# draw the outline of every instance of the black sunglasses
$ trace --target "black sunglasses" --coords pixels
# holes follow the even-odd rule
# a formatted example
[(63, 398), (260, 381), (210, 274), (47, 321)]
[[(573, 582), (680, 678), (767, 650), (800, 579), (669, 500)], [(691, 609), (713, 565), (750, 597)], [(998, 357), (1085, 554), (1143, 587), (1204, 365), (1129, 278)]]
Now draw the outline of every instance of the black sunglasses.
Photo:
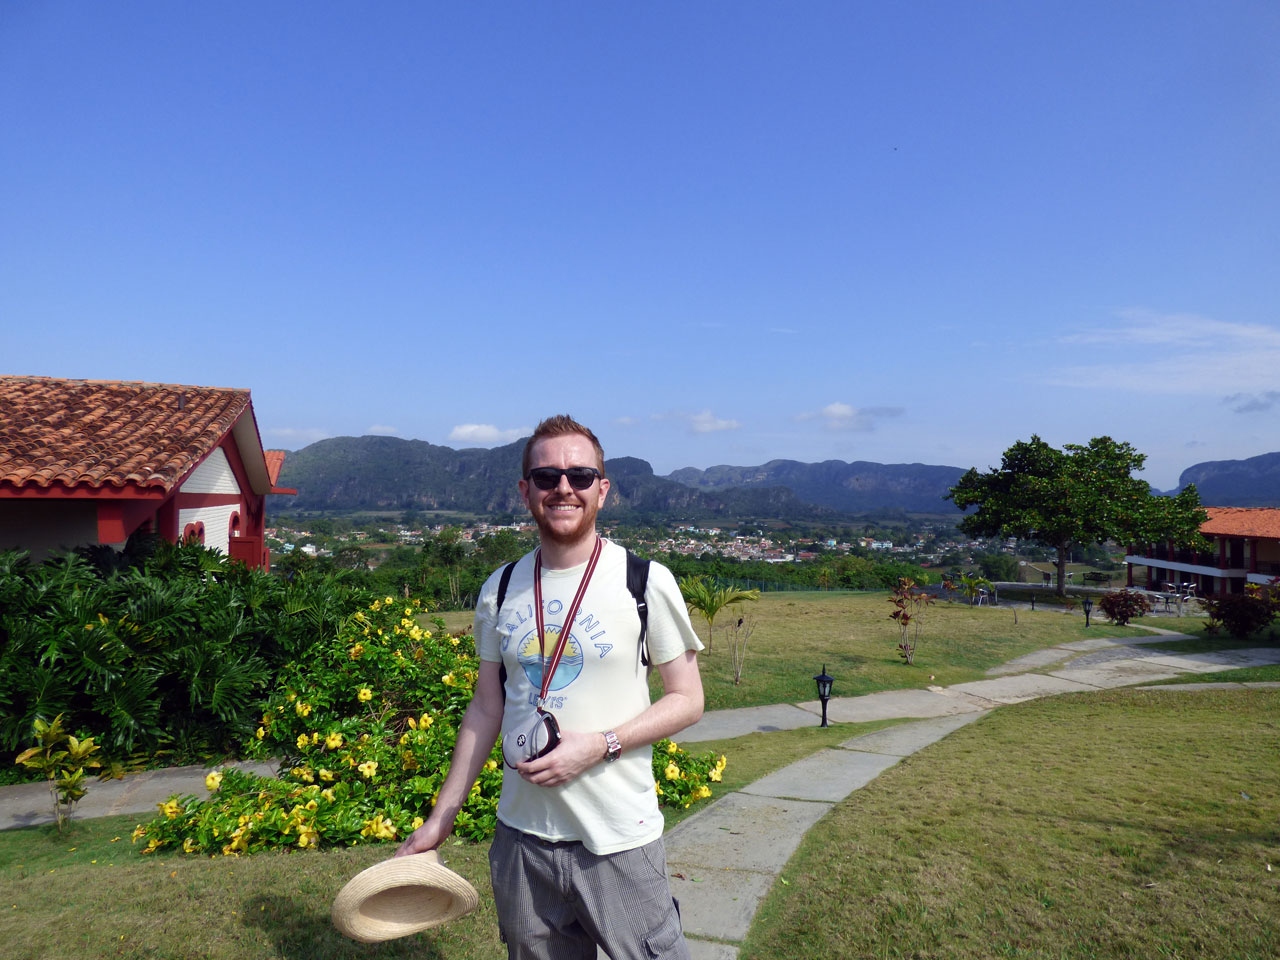
[(585, 490), (591, 487), (602, 472), (595, 468), (582, 466), (577, 466), (564, 469), (549, 467), (532, 468), (526, 476), (526, 480), (531, 480), (536, 488), (546, 491), (558, 487), (562, 476), (566, 476), (572, 488), (576, 490)]

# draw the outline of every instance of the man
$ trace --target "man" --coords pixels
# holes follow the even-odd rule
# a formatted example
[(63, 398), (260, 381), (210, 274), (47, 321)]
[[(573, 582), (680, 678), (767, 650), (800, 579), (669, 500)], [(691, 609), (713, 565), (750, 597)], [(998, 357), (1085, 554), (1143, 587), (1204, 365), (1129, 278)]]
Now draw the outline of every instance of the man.
[[(397, 857), (433, 849), (441, 845), (500, 732), (507, 750), (539, 720), (538, 701), (558, 724), (560, 740), (546, 755), (506, 765), (490, 862), (499, 927), (511, 960), (595, 960), (597, 944), (614, 960), (688, 957), (676, 905), (669, 890), (649, 745), (699, 720), (704, 700), (695, 652), (702, 649), (670, 571), (651, 563), (646, 593), (648, 659), (659, 671), (664, 695), (650, 704), (646, 670), (640, 660), (637, 603), (627, 589), (625, 549), (598, 537), (594, 520), (609, 491), (602, 448), (592, 431), (564, 415), (541, 422), (525, 447), (519, 490), (538, 527), (540, 548), (516, 562), (500, 611), (497, 607), (501, 570), (489, 577), (476, 602), (475, 635), (481, 664), (474, 696), (460, 727), (451, 766), (430, 817), (397, 849)], [(561, 632), (569, 633), (557, 666), (551, 666)]]

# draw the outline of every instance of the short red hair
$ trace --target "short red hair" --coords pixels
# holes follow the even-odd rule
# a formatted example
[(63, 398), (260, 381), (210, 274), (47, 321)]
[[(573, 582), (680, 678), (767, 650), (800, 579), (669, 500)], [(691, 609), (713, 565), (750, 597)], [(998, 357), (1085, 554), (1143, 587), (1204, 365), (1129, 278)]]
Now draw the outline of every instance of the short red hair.
[(538, 441), (555, 437), (575, 434), (580, 435), (589, 440), (595, 451), (601, 476), (605, 475), (604, 452), (598, 439), (592, 431), (565, 413), (546, 418), (540, 422), (526, 444), (523, 452), (522, 465), (522, 477), (527, 478), (531, 467), (532, 449)]

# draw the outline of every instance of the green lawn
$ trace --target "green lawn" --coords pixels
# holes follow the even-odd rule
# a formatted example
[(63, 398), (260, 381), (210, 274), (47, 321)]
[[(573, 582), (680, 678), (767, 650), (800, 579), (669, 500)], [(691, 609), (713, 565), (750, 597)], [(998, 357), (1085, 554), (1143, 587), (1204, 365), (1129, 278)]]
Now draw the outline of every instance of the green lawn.
[[(719, 616), (713, 646), (699, 657), (707, 710), (812, 700), (816, 697), (813, 678), (824, 666), (835, 679), (834, 696), (855, 696), (886, 689), (922, 688), (931, 684), (949, 685), (984, 678), (986, 670), (1028, 652), (1087, 637), (1148, 637), (1149, 633), (1135, 628), (1092, 625), (1087, 631), (1082, 616), (1070, 616), (1056, 610), (1035, 611), (969, 606), (963, 603), (937, 603), (925, 610), (914, 666), (908, 666), (898, 657), (899, 628), (889, 617), (891, 609), (887, 593), (765, 592), (759, 601), (730, 609)], [(727, 628), (740, 614), (755, 618), (756, 628), (748, 643), (741, 685), (734, 686)], [(449, 629), (464, 630), (472, 624), (469, 612), (443, 615)], [(706, 643), (706, 623), (694, 616), (695, 628)]]
[(764, 905), (740, 955), (745, 960), (835, 957), (991, 958), (1272, 958), (1280, 949), (1280, 690), (1173, 692), (1118, 690), (1033, 701), (999, 709), (895, 767), (842, 803), (810, 832)]
[[(763, 907), (742, 952), (743, 960), (837, 957), (1264, 958), (1280, 950), (1280, 690), (1173, 692), (1121, 690), (1054, 698), (1004, 707), (900, 764), (841, 804), (811, 832)], [(487, 875), (487, 845), (447, 844), (443, 855), (482, 894), (479, 910), (444, 929), (379, 946), (355, 944), (338, 935), (327, 921), (330, 901), (350, 875), (390, 854), (390, 845), (233, 858), (142, 857), (128, 844), (135, 817), (113, 817), (74, 824), (66, 837), (47, 827), (0, 832), (0, 920), (6, 956), (37, 958), (201, 958), (235, 960), (421, 957), (430, 960), (481, 960), (501, 956)], [(695, 746), (731, 756), (720, 791), (738, 788), (794, 760), (885, 723), (769, 733)]]

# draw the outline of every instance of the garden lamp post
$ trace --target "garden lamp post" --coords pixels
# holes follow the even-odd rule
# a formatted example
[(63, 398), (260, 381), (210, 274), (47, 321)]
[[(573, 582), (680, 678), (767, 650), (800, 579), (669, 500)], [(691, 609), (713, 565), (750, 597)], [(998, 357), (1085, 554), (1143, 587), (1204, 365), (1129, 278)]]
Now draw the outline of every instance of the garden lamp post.
[(822, 718), (821, 727), (828, 727), (827, 708), (831, 695), (832, 687), (834, 678), (827, 674), (824, 663), (822, 673), (813, 678), (817, 685), (818, 696), (822, 705)]
[(1093, 606), (1093, 601), (1091, 598), (1086, 596), (1083, 600), (1083, 608), (1086, 622), (1085, 625), (1087, 629), (1089, 626), (1090, 617)]

